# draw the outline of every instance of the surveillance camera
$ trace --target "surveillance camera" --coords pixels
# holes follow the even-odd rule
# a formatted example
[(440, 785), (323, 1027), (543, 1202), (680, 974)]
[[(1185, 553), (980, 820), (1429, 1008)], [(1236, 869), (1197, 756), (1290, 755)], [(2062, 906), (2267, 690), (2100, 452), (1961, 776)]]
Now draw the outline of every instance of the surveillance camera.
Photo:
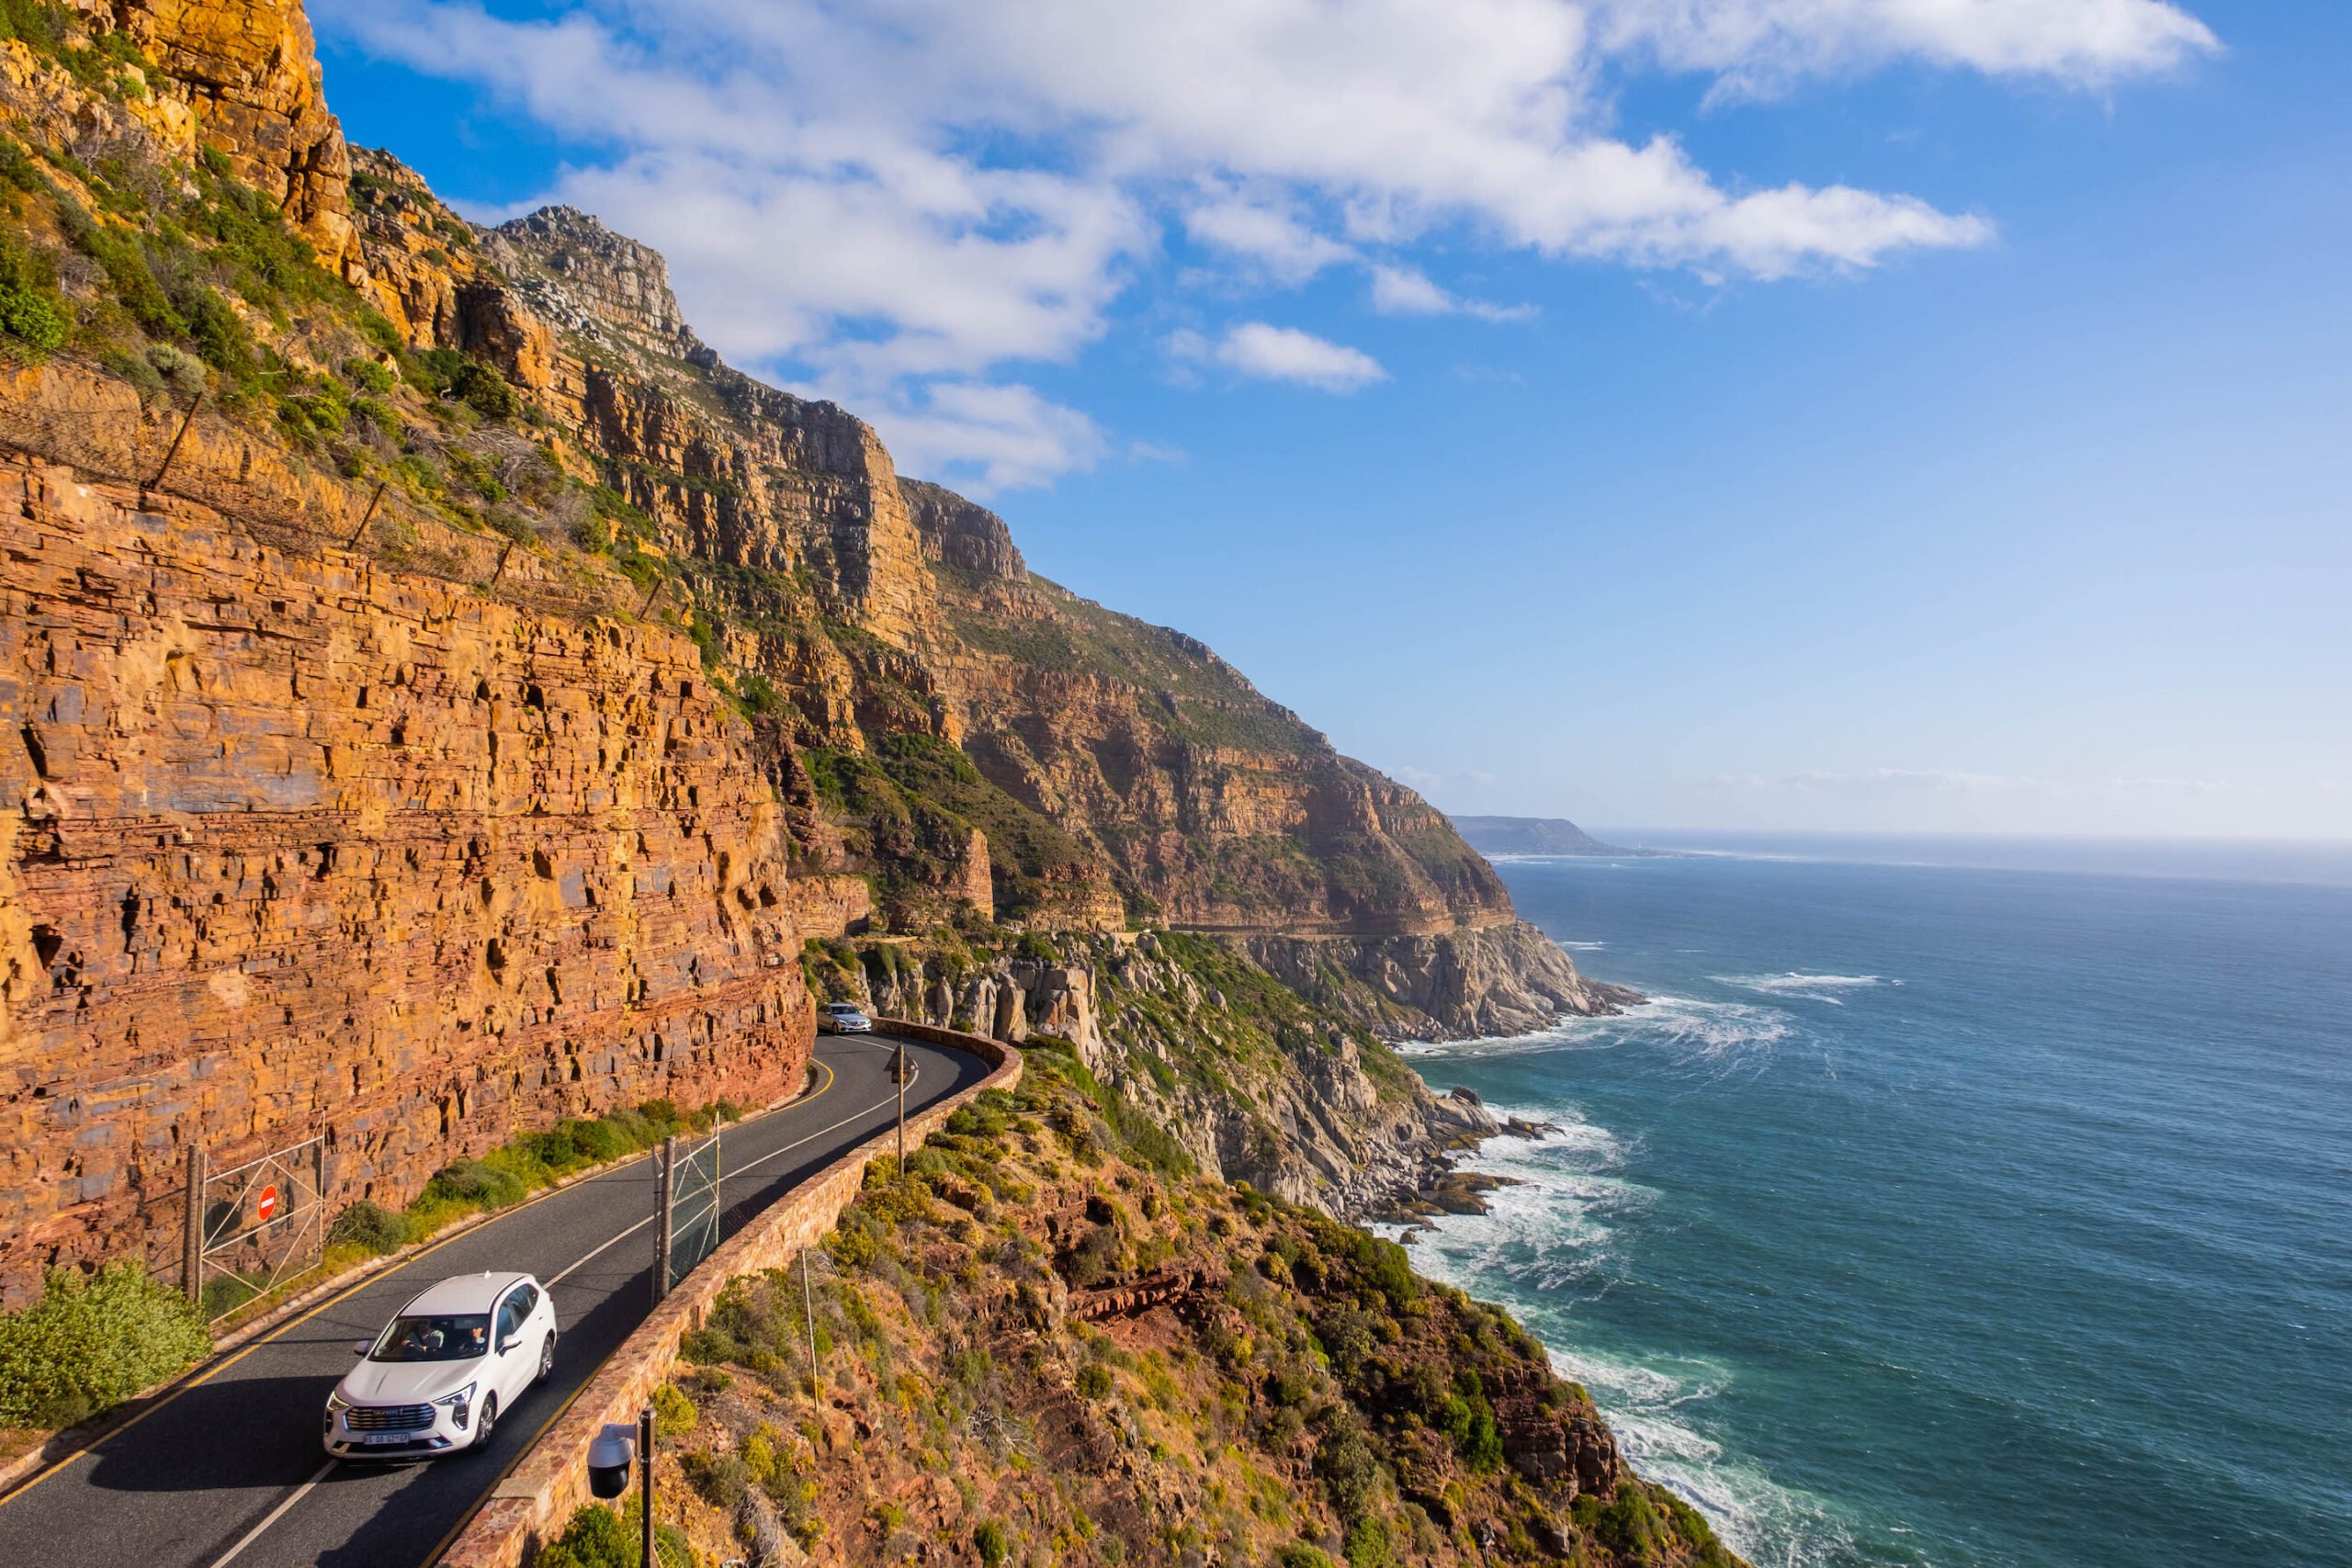
[(628, 1424), (607, 1423), (588, 1448), (588, 1462), (591, 1489), (595, 1497), (605, 1500), (620, 1496), (628, 1490), (636, 1447), (635, 1427)]

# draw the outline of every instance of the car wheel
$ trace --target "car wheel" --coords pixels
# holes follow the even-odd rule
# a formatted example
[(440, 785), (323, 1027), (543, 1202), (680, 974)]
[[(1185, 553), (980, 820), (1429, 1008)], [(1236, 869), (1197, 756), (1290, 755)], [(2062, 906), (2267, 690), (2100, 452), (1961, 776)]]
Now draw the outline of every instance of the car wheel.
[(537, 1372), (534, 1380), (535, 1383), (543, 1384), (551, 1377), (554, 1362), (555, 1335), (551, 1332), (543, 1338)]
[(498, 1404), (495, 1393), (486, 1395), (476, 1418), (476, 1432), (469, 1451), (480, 1451), (488, 1448), (492, 1439), (498, 1410)]

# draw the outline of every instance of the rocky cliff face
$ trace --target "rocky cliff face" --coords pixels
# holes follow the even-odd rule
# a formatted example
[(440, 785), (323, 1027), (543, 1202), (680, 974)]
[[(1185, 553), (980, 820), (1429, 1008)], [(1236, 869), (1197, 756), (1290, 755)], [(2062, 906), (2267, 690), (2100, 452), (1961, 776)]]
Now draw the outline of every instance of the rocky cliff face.
[[(324, 1122), (336, 1138), (338, 1192), (403, 1196), (436, 1164), (561, 1112), (651, 1094), (757, 1098), (790, 1080), (805, 1027), (798, 941), (863, 923), (876, 938), (918, 933), (943, 955), (889, 1004), (1014, 1037), (1100, 1021), (1096, 1066), (1182, 1132), (1204, 1165), (1355, 1211), (1416, 1181), (1434, 1154), (1491, 1124), (1429, 1097), (1374, 1038), (1517, 1029), (1622, 1002), (1516, 921), (1493, 872), (1418, 795), (1345, 756), (1193, 638), (1110, 612), (1031, 573), (1001, 518), (948, 491), (900, 478), (870, 427), (729, 370), (684, 321), (659, 255), (569, 208), (476, 230), (387, 154), (346, 152), (322, 99), (300, 8), (272, 1), (44, 9), (44, 31), (0, 45), (1, 281), (14, 293), (0, 343), (0, 451), (16, 483), (0, 714), (21, 736), (19, 825), (1, 896), (13, 1165), (0, 1174), (17, 1238), (0, 1274), (134, 1236), (179, 1147), (197, 1138), (223, 1158)], [(1061, 963), (1004, 954), (1023, 936), (1067, 940)], [(1191, 930), (1160, 952), (1114, 936), (1139, 925)]]
[[(1116, 615), (1030, 574), (1001, 518), (940, 487), (899, 479), (870, 429), (831, 405), (791, 398), (727, 369), (684, 324), (659, 256), (571, 209), (549, 209), (485, 232), (438, 288), (414, 280), (420, 232), (441, 234), (456, 222), (383, 154), (362, 153), (361, 236), (378, 276), (401, 279), (413, 338), (483, 354), (549, 407), (606, 482), (646, 516), (662, 549), (682, 560), (704, 613), (741, 633), (741, 669), (775, 682), (789, 706), (780, 716), (797, 748), (865, 753), (910, 730), (956, 742), (994, 792), (1076, 838), (1085, 853), (1059, 874), (991, 846), (1002, 912), (1056, 926), (1118, 926), (1134, 915), (1201, 930), (1421, 934), (1508, 923), (1510, 902), (1489, 869), (1416, 794), (1347, 758), (1194, 639)], [(457, 303), (469, 288), (502, 294), (497, 309)], [(484, 331), (481, 318), (542, 325)]]
[(780, 808), (687, 639), (658, 631), (534, 616), (345, 555), (296, 559), (258, 545), (225, 517), (14, 459), (0, 468), (0, 712), (13, 739), (0, 757), (0, 795), (14, 805), (0, 847), (0, 1279), (21, 1292), (46, 1265), (150, 1241), (160, 1258), (174, 1229), (181, 1149), (198, 1140), (219, 1166), (322, 1131), (334, 1197), (404, 1201), (440, 1166), (556, 1118), (651, 1099), (767, 1100), (797, 1084), (811, 1028), (786, 897)]
[(273, 198), (295, 228), (311, 241), (322, 261), (353, 282), (362, 276), (358, 247), (347, 209), (348, 152), (339, 122), (327, 108), (311, 28), (300, 0), (113, 0), (110, 6), (86, 5), (94, 19), (119, 29), (143, 48), (158, 67), (153, 84), (166, 100), (187, 107), (196, 144), (222, 154), (234, 175)]

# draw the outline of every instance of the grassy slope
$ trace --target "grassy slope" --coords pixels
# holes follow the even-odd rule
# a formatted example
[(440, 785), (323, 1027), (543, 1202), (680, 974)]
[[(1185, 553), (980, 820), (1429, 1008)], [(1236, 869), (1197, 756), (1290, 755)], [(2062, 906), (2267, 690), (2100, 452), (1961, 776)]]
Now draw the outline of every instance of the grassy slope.
[[(1598, 1457), (1590, 1403), (1504, 1314), (1412, 1276), (1405, 1250), (1310, 1213), (1191, 1175), (1155, 1130), (1135, 1127), (1066, 1053), (1041, 1051), (1017, 1094), (987, 1096), (897, 1173), (879, 1167), (825, 1250), (815, 1314), (825, 1402), (812, 1408), (797, 1274), (740, 1280), (688, 1348), (700, 1365), (663, 1395), (670, 1466), (688, 1490), (686, 1537), (707, 1561), (792, 1535), (830, 1560), (895, 1562), (929, 1541), (954, 1560), (1070, 1564), (1197, 1562), (1401, 1563), (1734, 1564), (1690, 1509)], [(1585, 1493), (1545, 1459), (1584, 1444)]]

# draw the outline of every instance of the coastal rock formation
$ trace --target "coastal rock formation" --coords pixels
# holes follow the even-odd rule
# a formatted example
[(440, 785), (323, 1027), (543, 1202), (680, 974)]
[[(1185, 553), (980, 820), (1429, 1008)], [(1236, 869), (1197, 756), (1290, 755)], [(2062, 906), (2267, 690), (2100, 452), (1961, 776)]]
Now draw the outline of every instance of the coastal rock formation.
[(392, 157), (344, 150), (295, 5), (128, 0), (0, 46), (0, 109), (23, 164), (0, 195), (25, 236), (24, 320), (51, 338), (0, 386), (0, 442), (23, 498), (6, 525), (27, 537), (0, 582), (23, 805), (0, 907), (18, 919), (6, 1000), (12, 1288), (44, 1258), (86, 1256), (141, 1234), (177, 1149), (198, 1138), (220, 1158), (330, 1124), (339, 1193), (404, 1197), (438, 1164), (562, 1113), (646, 1096), (757, 1098), (790, 1080), (807, 1026), (799, 943), (860, 928), (877, 951), (930, 942), (917, 971), (873, 982), (892, 1008), (1000, 1034), (1065, 1033), (1211, 1168), (1351, 1213), (1390, 1202), (1488, 1120), (1428, 1095), (1377, 1040), (1523, 1028), (1623, 1003), (1517, 919), (1494, 871), (1414, 792), (1347, 756), (1193, 637), (1108, 611), (1031, 572), (1001, 517), (942, 487), (903, 479), (869, 425), (733, 371), (691, 331), (658, 254), (563, 206), (487, 230), (465, 222)]
[[(1419, 795), (1347, 758), (1194, 638), (1109, 612), (1030, 573), (1001, 519), (942, 487), (899, 479), (873, 431), (834, 406), (789, 397), (727, 368), (686, 326), (658, 254), (571, 208), (550, 208), (476, 235), (471, 252), (450, 250), (445, 283), (417, 278), (420, 238), (462, 226), (386, 154), (362, 152), (361, 232), (377, 274), (398, 284), (415, 341), (479, 353), (546, 404), (609, 485), (649, 518), (661, 548), (684, 563), (705, 613), (750, 632), (748, 667), (776, 682), (796, 747), (866, 753), (906, 732), (954, 740), (1008, 812), (1043, 818), (1073, 841), (1021, 854), (987, 821), (998, 907), (1034, 924), (1112, 929), (1136, 916), (1200, 930), (1419, 935), (1509, 924), (1510, 900), (1489, 869)], [(960, 851), (941, 860), (935, 883), (959, 884), (969, 862)], [(543, 321), (547, 334), (479, 323)]]
[(312, 242), (322, 261), (356, 284), (363, 276), (356, 237), (348, 212), (349, 156), (340, 123), (327, 107), (311, 27), (300, 0), (115, 0), (109, 11), (92, 6), (92, 11), (135, 39), (160, 68), (153, 85), (191, 110), (198, 143), (224, 156), (232, 174), (275, 198), (293, 227)]
[(555, 1119), (654, 1099), (764, 1102), (797, 1085), (811, 1028), (785, 874), (781, 808), (687, 639), (662, 631), (525, 615), (435, 579), (405, 577), (350, 557), (288, 558), (201, 508), (99, 486), (18, 459), (0, 465), (0, 797), (10, 808), (0, 852), (0, 1279), (18, 1296), (46, 1266), (140, 1245), (168, 1257), (182, 1150), (198, 1141), (220, 1166), (322, 1132), (333, 1197), (405, 1201), (439, 1167)]
[(1255, 936), (1239, 942), (1247, 955), (1306, 997), (1392, 1039), (1434, 1040), (1525, 1033), (1546, 1027), (1565, 1015), (1604, 1017), (1644, 1000), (1639, 992), (1584, 977), (1563, 950), (1531, 923), (1515, 921), (1480, 929), (1399, 938)]
[(747, 1549), (761, 1562), (1069, 1561), (1217, 1564), (1410, 1563), (1436, 1568), (1742, 1568), (1691, 1507), (1634, 1472), (1585, 1390), (1556, 1376), (1543, 1346), (1500, 1311), (1412, 1276), (1405, 1250), (1317, 1214), (1186, 1172), (1153, 1137), (1130, 1138), (1064, 1052), (1033, 1052), (1010, 1105), (968, 1117), (900, 1179), (875, 1179), (843, 1216), (807, 1298), (831, 1346), (823, 1398), (814, 1405), (775, 1376), (799, 1351), (801, 1289), (779, 1275), (738, 1277), (722, 1292), (661, 1407), (690, 1435), (665, 1447), (659, 1480), (689, 1547), (713, 1561)]

